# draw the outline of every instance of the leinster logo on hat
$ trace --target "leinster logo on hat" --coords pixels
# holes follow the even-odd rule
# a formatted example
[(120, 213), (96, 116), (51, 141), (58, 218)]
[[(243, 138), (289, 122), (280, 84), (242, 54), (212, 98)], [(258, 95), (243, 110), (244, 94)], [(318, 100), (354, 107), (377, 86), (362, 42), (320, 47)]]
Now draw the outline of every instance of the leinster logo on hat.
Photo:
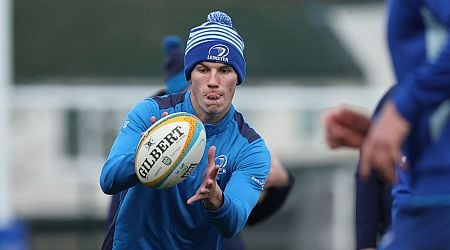
[(228, 62), (228, 57), (227, 57), (229, 53), (229, 48), (225, 45), (221, 44), (217, 44), (213, 46), (208, 50), (208, 55), (207, 59), (210, 60), (226, 62)]

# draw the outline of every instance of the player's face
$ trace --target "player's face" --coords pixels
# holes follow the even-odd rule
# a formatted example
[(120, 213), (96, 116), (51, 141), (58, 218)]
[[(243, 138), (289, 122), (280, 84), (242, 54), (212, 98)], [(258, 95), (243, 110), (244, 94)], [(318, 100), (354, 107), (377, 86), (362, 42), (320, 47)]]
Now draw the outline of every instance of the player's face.
[(191, 93), (191, 101), (198, 117), (204, 122), (214, 124), (218, 122), (227, 114), (232, 102), (237, 84), (237, 74), (232, 66), (220, 63), (206, 62), (201, 62), (195, 66), (191, 74)]

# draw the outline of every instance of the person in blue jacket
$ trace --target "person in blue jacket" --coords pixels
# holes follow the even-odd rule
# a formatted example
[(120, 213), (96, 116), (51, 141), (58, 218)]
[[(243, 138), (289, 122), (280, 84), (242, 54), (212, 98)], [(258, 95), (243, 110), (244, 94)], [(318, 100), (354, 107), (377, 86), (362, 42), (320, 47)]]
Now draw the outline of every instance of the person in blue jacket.
[[(232, 24), (231, 18), (223, 12), (216, 11), (209, 14), (205, 23), (191, 29), (186, 48), (184, 69), (186, 79), (191, 82), (191, 90), (180, 93), (145, 99), (134, 107), (127, 115), (100, 175), (100, 186), (107, 195), (122, 192), (120, 207), (106, 238), (112, 239), (112, 243), (103, 245), (103, 249), (221, 249), (224, 237), (228, 238), (238, 234), (245, 224), (250, 212), (257, 202), (269, 172), (270, 154), (261, 136), (255, 132), (231, 103), (237, 86), (245, 80), (244, 42)], [(182, 182), (168, 189), (158, 190), (146, 187), (139, 182), (134, 171), (134, 160), (136, 148), (142, 133), (154, 122), (167, 114), (182, 111), (196, 115), (205, 125), (207, 140), (207, 149), (198, 167)]]
[[(402, 195), (405, 188), (393, 189), (394, 203), (392, 230), (383, 239), (380, 249), (449, 249), (450, 243), (450, 174), (450, 42), (447, 35), (450, 30), (450, 5), (448, 0), (390, 0), (389, 4), (388, 23), (388, 40), (391, 57), (398, 83), (389, 95), (378, 116), (371, 126), (366, 138), (362, 144), (360, 174), (365, 179), (373, 169), (388, 182), (393, 183), (403, 178), (393, 166), (401, 163), (407, 155), (407, 183), (405, 187), (409, 194)], [(447, 38), (434, 55), (428, 51), (427, 39), (430, 26), (426, 22), (430, 17), (436, 26), (441, 26), (446, 33)]]
[[(362, 183), (364, 192), (357, 193), (357, 199), (365, 201), (367, 205), (361, 206), (359, 212), (371, 225), (365, 226), (375, 228), (381, 223), (379, 210), (371, 214), (374, 210), (370, 205), (380, 204), (380, 196), (388, 197), (381, 190), (393, 183), (392, 194), (392, 230), (383, 238), (382, 249), (445, 249), (450, 243), (448, 239), (450, 192), (450, 161), (448, 152), (449, 144), (450, 48), (448, 37), (450, 25), (450, 6), (446, 0), (389, 0), (388, 5), (389, 9), (387, 34), (390, 52), (397, 83), (385, 96), (374, 116), (374, 120), (371, 125), (368, 119), (358, 115), (353, 111), (330, 112), (326, 118), (327, 141), (331, 147), (349, 146), (354, 147), (362, 146), (359, 173), (364, 178), (357, 183)], [(430, 40), (437, 26), (447, 35), (447, 40), (433, 52)], [(364, 237), (371, 240), (369, 247), (375, 250), (374, 241), (374, 230), (366, 230)], [(371, 169), (378, 170), (374, 175), (370, 175)]]

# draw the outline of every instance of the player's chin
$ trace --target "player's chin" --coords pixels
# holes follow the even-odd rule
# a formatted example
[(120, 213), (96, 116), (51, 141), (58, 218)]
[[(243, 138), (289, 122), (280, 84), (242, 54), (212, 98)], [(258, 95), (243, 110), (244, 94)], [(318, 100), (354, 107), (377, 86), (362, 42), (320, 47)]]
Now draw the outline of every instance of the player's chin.
[(222, 105), (207, 105), (207, 113), (211, 115), (219, 115), (224, 113), (225, 109), (226, 108)]

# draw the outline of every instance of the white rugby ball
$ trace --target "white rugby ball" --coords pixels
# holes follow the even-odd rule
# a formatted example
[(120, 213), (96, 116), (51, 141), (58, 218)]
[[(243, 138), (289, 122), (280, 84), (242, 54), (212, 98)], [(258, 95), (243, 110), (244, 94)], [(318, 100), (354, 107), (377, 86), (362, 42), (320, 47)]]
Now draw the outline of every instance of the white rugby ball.
[(171, 187), (179, 183), (189, 176), (198, 165), (204, 153), (206, 144), (206, 136), (205, 129), (202, 122), (194, 115), (184, 112), (179, 112), (168, 115), (159, 120), (150, 127), (143, 135), (140, 141), (136, 152), (135, 163), (135, 171), (140, 182), (149, 187), (157, 189), (162, 189)]

